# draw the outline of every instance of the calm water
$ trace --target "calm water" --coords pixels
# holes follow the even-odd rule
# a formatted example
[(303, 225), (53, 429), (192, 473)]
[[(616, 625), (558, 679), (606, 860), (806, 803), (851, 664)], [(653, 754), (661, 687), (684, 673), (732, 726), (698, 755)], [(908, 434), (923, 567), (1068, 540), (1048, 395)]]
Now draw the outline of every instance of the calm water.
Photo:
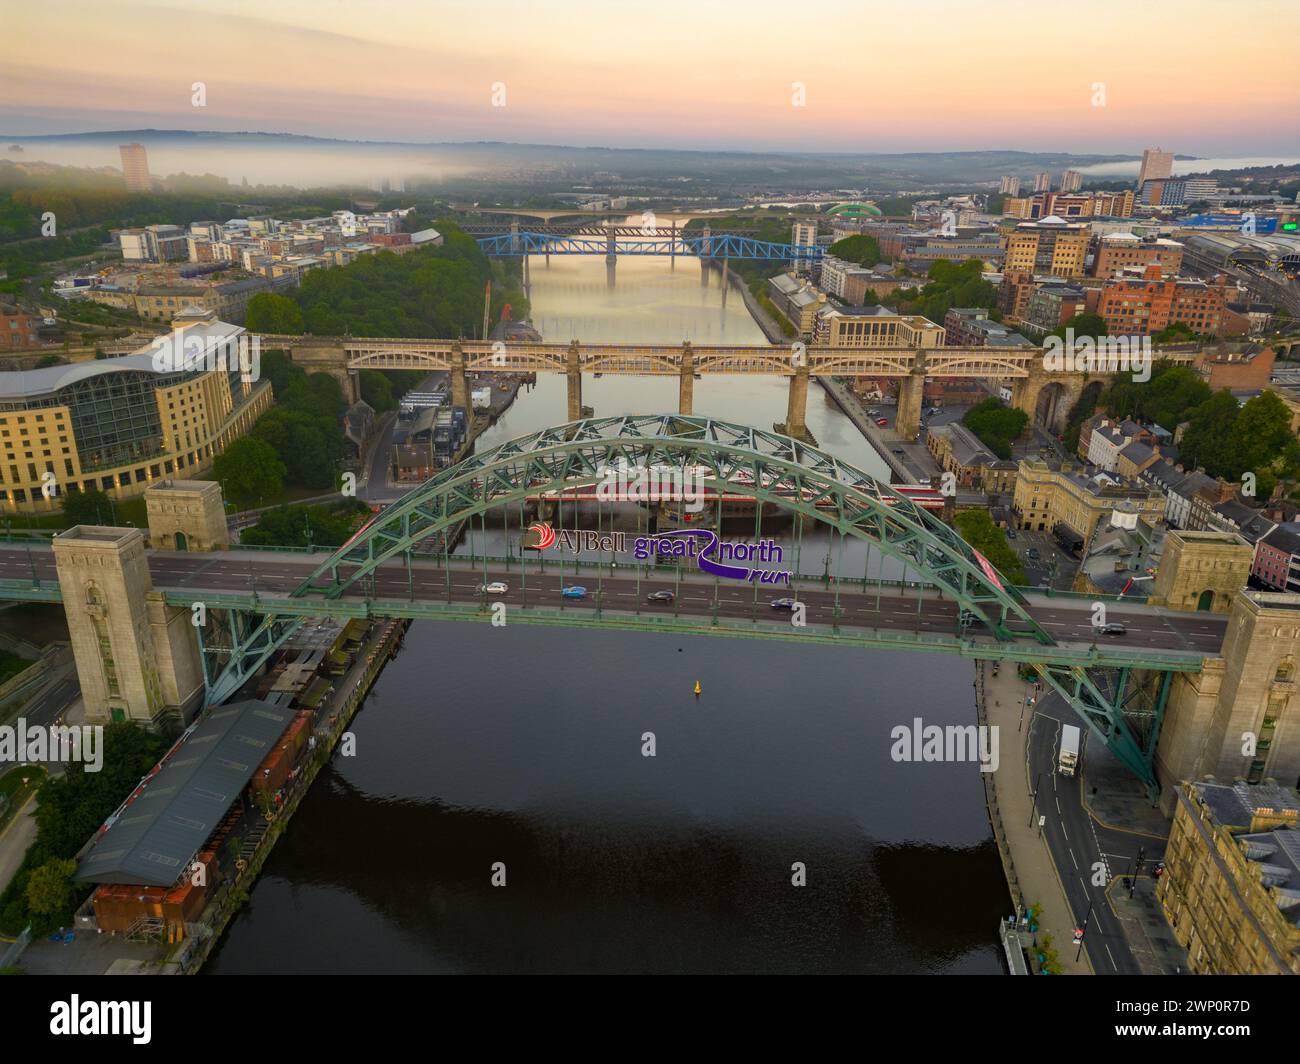
[[(998, 973), (995, 927), (1009, 903), (974, 766), (893, 763), (889, 729), (918, 715), (934, 724), (973, 723), (972, 668), (950, 657), (664, 635), (418, 622), (353, 723), (358, 755), (334, 760), (312, 789), (208, 967), (213, 973), (444, 972), (767, 972)], [(605, 290), (603, 260), (557, 258), (533, 270), (535, 320), (549, 340), (568, 333), (589, 338), (762, 342), (735, 292), (723, 311), (716, 286), (701, 297), (697, 264), (623, 259), (615, 292)], [(776, 380), (706, 377), (696, 383), (697, 412), (763, 425), (785, 418), (785, 384)], [(674, 410), (676, 380), (607, 377), (585, 381), (584, 400), (600, 413)], [(480, 446), (564, 419), (564, 381), (544, 377)], [(808, 423), (826, 448), (877, 473), (883, 468), (855, 429), (811, 389)], [(864, 554), (847, 552), (832, 567), (861, 577)], [(816, 540), (804, 540), (802, 569), (818, 571)], [(494, 862), (505, 863), (506, 887), (489, 883)], [(807, 886), (791, 886), (793, 863), (806, 865)], [(655, 735), (656, 757), (641, 756), (645, 732)]]

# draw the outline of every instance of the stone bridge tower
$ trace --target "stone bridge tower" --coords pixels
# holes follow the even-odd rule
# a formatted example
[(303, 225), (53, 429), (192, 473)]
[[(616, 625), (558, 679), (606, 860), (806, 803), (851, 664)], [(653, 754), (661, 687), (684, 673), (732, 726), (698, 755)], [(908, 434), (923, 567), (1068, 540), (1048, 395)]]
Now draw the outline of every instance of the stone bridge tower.
[(1171, 692), (1154, 764), (1162, 787), (1162, 802), (1172, 807), (1174, 789), (1181, 780), (1195, 780), (1212, 773), (1223, 784), (1239, 778), (1255, 783), (1271, 777), (1287, 788), (1300, 786), (1300, 697), (1296, 692), (1297, 665), (1300, 661), (1300, 595), (1237, 590), (1233, 598), (1221, 657), (1207, 659), (1201, 674), (1178, 674)]
[(130, 721), (157, 728), (188, 721), (201, 708), (205, 689), (198, 645), (187, 609), (166, 605), (161, 593), (153, 591), (143, 535), (139, 529), (76, 525), (53, 539), (53, 551), (88, 723)]

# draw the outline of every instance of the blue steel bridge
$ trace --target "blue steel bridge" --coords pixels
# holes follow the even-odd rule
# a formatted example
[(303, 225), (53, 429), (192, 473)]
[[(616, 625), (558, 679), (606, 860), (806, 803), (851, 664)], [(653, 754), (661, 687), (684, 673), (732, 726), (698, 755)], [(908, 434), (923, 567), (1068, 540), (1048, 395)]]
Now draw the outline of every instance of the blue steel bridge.
[(700, 235), (685, 236), (674, 230), (658, 230), (652, 234), (629, 227), (612, 227), (604, 234), (523, 229), (475, 237), (480, 248), (488, 257), (508, 257), (534, 255), (569, 255), (698, 257), (702, 259), (746, 259), (800, 262), (820, 260), (827, 250), (820, 245), (776, 243), (741, 234), (704, 232)]
[[(170, 605), (187, 610), (198, 601), (221, 620), (200, 637), (210, 705), (232, 697), (297, 629), (314, 617), (404, 617), (490, 621), (503, 603), (511, 623), (800, 641), (845, 647), (911, 649), (1023, 664), (1049, 684), (1153, 794), (1158, 792), (1152, 760), (1174, 675), (1197, 671), (1221, 650), (1227, 616), (1178, 613), (1135, 604), (1113, 604), (1107, 615), (1130, 628), (1124, 640), (1101, 640), (1092, 630), (1090, 601), (1016, 588), (954, 530), (908, 495), (800, 439), (692, 415), (653, 415), (587, 419), (526, 434), (449, 467), (378, 513), (345, 545), (324, 555), (239, 549), (213, 554), (148, 551), (152, 583)], [(902, 580), (858, 579), (842, 574), (795, 578), (792, 590), (775, 590), (672, 566), (566, 559), (563, 553), (490, 557), (428, 552), (428, 545), (491, 512), (520, 534), (530, 523), (529, 500), (596, 485), (612, 467), (688, 469), (718, 499), (731, 492), (756, 498), (754, 539), (761, 539), (764, 507), (827, 526), (835, 537), (857, 539), (902, 564)], [(0, 599), (49, 601), (62, 599), (50, 549), (8, 545), (0, 549)], [(770, 607), (772, 595), (792, 595), (807, 607), (805, 626)], [(559, 589), (578, 581), (592, 592), (586, 600), (564, 600)], [(671, 605), (647, 605), (647, 594), (672, 589)], [(509, 586), (506, 595), (488, 597), (484, 585), (500, 580)]]

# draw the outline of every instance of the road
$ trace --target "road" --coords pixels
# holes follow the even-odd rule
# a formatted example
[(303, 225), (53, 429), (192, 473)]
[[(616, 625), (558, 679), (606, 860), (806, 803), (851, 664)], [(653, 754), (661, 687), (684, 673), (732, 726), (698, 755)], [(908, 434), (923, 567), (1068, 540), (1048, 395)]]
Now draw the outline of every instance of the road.
[[(437, 562), (414, 562), (409, 585), (405, 563), (394, 559), (376, 571), (373, 589), (356, 587), (347, 597), (405, 598), (412, 596), (425, 601), (479, 602), (500, 601), (514, 605), (595, 609), (599, 603), (604, 609), (638, 613), (661, 612), (684, 615), (755, 619), (777, 615), (770, 601), (797, 593), (785, 587), (719, 580), (701, 575), (641, 577), (639, 571), (586, 570), (576, 577), (571, 562), (562, 570), (558, 553), (549, 558), (544, 572), (531, 565), (526, 579), (518, 566), (478, 568), (469, 560), (444, 570)], [(837, 589), (800, 587), (796, 596), (807, 605), (806, 623), (885, 629), (938, 634), (957, 634), (958, 608), (932, 591), (922, 595), (889, 589), (879, 595), (870, 584), (844, 582)], [(150, 551), (149, 566), (156, 589), (195, 590), (197, 600), (203, 591), (291, 592), (320, 564), (294, 555), (228, 552), (197, 554)], [(1110, 637), (1116, 646), (1219, 653), (1226, 628), (1226, 614), (1182, 613), (1109, 603), (1106, 620), (1123, 622), (1129, 630), (1125, 637)], [(1057, 600), (1028, 596), (1031, 615), (1056, 642), (1090, 645), (1096, 641), (1091, 625), (1091, 603), (1086, 600)], [(51, 550), (0, 547), (0, 579), (30, 580), (33, 568), (41, 581), (57, 579)], [(673, 590), (677, 597), (672, 604), (649, 604), (645, 596), (656, 590)], [(577, 583), (591, 592), (585, 599), (561, 598), (560, 587)], [(486, 597), (479, 588), (496, 580), (508, 584), (507, 594)]]
[[(1140, 847), (1145, 849), (1144, 869), (1148, 871), (1164, 856), (1165, 839), (1132, 833), (1098, 824), (1084, 808), (1081, 791), (1087, 759), (1097, 740), (1055, 693), (1048, 693), (1033, 710), (1026, 752), (1030, 779), (1038, 782), (1037, 813), (1044, 817), (1043, 832), (1078, 928), (1088, 919), (1084, 945), (1096, 974), (1142, 974), (1141, 969), (1107, 899), (1106, 884), (1128, 872)], [(1057, 770), (1062, 723), (1079, 726), (1084, 738), (1079, 769), (1073, 777), (1062, 776)], [(1077, 950), (1065, 941), (1059, 948)]]

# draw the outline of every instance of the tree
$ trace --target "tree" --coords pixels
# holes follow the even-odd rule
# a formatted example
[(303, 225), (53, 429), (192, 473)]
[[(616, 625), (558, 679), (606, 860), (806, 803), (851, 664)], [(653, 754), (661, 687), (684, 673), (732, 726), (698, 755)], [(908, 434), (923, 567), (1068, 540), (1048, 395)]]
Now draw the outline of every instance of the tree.
[(954, 517), (954, 524), (964, 540), (980, 552), (991, 564), (1014, 584), (1025, 584), (1026, 577), (1018, 557), (1011, 548), (1002, 529), (997, 526), (986, 509), (961, 510)]
[(830, 254), (848, 262), (852, 262), (864, 267), (872, 267), (883, 260), (877, 239), (869, 235), (856, 235), (838, 241), (830, 246)]
[(303, 312), (293, 299), (277, 293), (264, 292), (254, 295), (249, 301), (246, 314), (246, 326), (249, 331), (301, 335), (305, 329)]
[(996, 397), (991, 397), (966, 412), (961, 422), (972, 432), (999, 458), (1007, 459), (1011, 457), (1011, 443), (1023, 433), (1028, 423), (1028, 416), (1024, 411), (1009, 407)]
[(28, 908), (31, 912), (42, 915), (53, 916), (64, 912), (70, 906), (74, 893), (73, 877), (77, 868), (75, 860), (54, 858), (34, 869), (28, 878), (26, 891)]
[(103, 490), (93, 489), (64, 493), (62, 507), (64, 518), (70, 527), (74, 525), (108, 525), (116, 522), (114, 502)]
[(279, 496), (282, 491), (286, 467), (270, 444), (261, 439), (246, 437), (233, 442), (214, 462), (213, 474), (221, 484), (224, 496), (242, 508), (249, 508)]
[(334, 486), (337, 463), (343, 453), (343, 435), (336, 416), (309, 413), (303, 409), (277, 407), (268, 411), (253, 425), (252, 438), (270, 447), (272, 452), (280, 461), (282, 474), (295, 484), (315, 488), (329, 488)]
[(1108, 328), (1104, 319), (1098, 314), (1085, 312), (1073, 316), (1065, 323), (1047, 335), (1064, 339), (1066, 335), (1066, 329), (1071, 329), (1075, 338), (1091, 337), (1095, 339), (1109, 335)]

